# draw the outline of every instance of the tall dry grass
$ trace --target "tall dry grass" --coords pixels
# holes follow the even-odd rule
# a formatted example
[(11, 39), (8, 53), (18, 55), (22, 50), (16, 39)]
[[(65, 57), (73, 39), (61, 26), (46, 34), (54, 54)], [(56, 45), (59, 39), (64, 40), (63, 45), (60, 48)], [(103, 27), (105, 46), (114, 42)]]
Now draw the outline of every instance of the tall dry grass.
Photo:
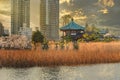
[(120, 42), (115, 42), (105, 43), (99, 42), (97, 43), (80, 43), (80, 49), (78, 50), (71, 50), (73, 49), (67, 50), (55, 50), (51, 49), (47, 51), (39, 50), (41, 49), (35, 50), (4, 50), (0, 50), (0, 65), (6, 67), (24, 67), (41, 66), (53, 66), (70, 65), (77, 65), (88, 64), (105, 63), (111, 63), (120, 62)]

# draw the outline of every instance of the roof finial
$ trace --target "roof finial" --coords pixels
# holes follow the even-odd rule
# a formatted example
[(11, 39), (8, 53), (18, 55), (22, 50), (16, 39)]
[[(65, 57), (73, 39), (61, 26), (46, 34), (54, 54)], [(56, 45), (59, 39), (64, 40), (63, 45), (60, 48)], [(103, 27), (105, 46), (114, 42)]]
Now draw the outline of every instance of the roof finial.
[(72, 17), (71, 21), (74, 21), (74, 18)]

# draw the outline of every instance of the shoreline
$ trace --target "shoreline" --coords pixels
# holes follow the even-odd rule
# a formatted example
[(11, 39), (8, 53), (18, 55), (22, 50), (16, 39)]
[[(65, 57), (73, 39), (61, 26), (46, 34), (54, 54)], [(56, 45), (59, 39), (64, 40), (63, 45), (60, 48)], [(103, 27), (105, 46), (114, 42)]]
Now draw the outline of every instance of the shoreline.
[(17, 69), (24, 68), (28, 68), (41, 67), (49, 67), (47, 68), (56, 67), (77, 67), (90, 66), (100, 65), (109, 64), (119, 64), (120, 62), (120, 61), (118, 62), (108, 62), (104, 63), (106, 62), (102, 63), (90, 63), (86, 64), (88, 63), (83, 64), (79, 64), (75, 65), (76, 64), (67, 65), (69, 64), (65, 65), (49, 65), (35, 66), (36, 65), (32, 66), (4, 66), (0, 65), (0, 69), (3, 68), (13, 68)]

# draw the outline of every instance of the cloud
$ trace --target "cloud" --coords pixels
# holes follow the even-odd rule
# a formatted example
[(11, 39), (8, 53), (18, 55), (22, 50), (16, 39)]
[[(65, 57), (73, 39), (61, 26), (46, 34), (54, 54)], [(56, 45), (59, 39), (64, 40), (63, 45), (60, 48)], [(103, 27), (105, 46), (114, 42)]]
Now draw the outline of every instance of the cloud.
[(97, 12), (100, 12), (104, 14), (108, 14), (109, 13), (108, 9), (104, 8), (106, 9), (102, 9)]
[(68, 3), (68, 4), (72, 1), (74, 0), (60, 0), (60, 4), (64, 3)]
[(60, 18), (65, 15), (71, 15), (72, 13), (73, 12), (65, 9), (64, 9), (60, 11)]
[(73, 15), (74, 19), (78, 20), (82, 20), (87, 19), (87, 15), (85, 15), (83, 10), (82, 9), (78, 9), (80, 10), (77, 10), (73, 12), (74, 16)]
[(98, 3), (102, 6), (109, 7), (113, 7), (115, 5), (114, 0), (98, 0)]

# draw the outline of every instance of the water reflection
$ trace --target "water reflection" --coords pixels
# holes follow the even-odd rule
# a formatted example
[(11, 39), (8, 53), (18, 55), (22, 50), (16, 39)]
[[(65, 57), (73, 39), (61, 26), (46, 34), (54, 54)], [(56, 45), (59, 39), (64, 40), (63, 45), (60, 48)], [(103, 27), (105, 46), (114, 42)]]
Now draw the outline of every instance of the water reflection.
[(9, 80), (29, 80), (28, 77), (28, 76), (30, 72), (28, 69), (15, 69), (17, 70), (13, 69), (11, 70), (11, 74), (9, 74), (9, 78), (10, 76)]
[(60, 72), (60, 68), (58, 67), (53, 67), (49, 68), (43, 68), (42, 71), (44, 75), (44, 80), (60, 80), (59, 73)]
[(37, 67), (26, 69), (8, 69), (4, 68), (0, 69), (0, 80), (120, 80), (120, 64), (105, 64), (103, 65), (94, 65), (90, 66), (72, 67), (50, 67), (52, 68), (44, 67)]

